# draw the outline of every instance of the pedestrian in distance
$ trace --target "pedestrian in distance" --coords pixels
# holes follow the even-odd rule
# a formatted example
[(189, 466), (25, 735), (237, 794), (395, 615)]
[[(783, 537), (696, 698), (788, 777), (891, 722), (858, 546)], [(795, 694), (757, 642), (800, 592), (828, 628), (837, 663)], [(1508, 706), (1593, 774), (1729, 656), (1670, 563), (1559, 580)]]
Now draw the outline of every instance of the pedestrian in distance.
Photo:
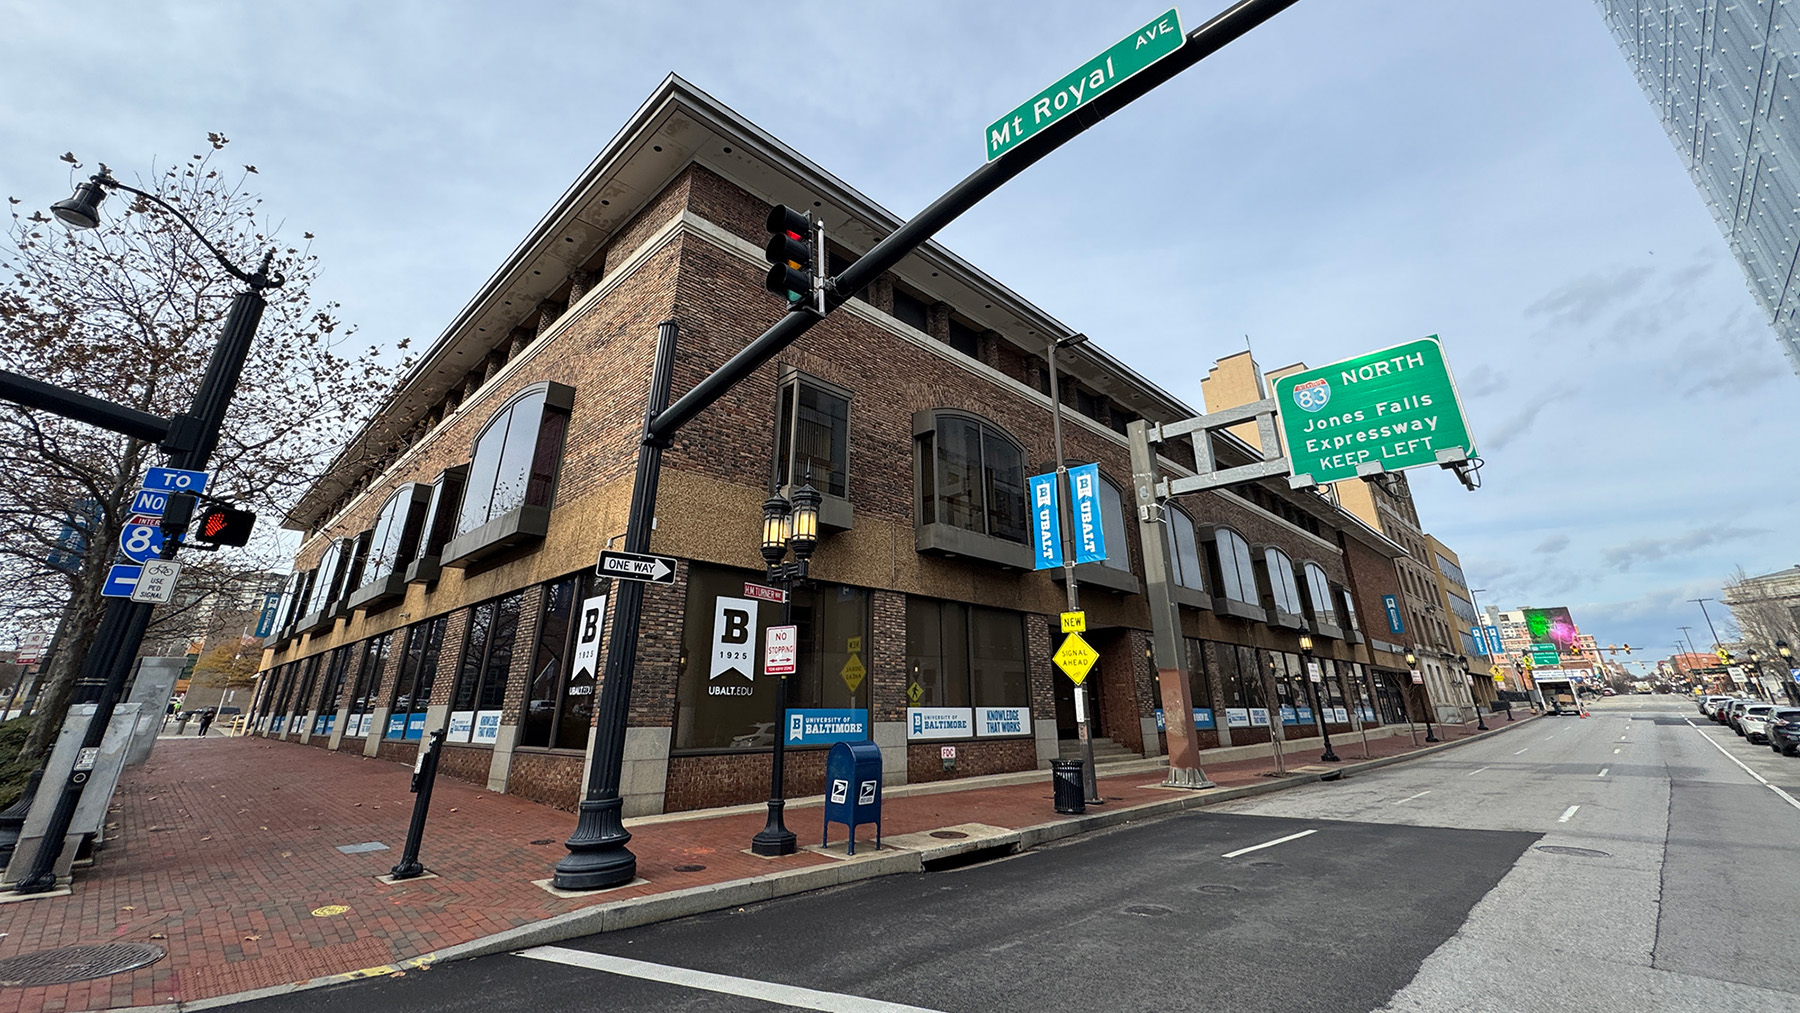
[(199, 720), (198, 732), (197, 733), (199, 737), (204, 737), (208, 732), (210, 726), (214, 718), (215, 710), (211, 708), (207, 708), (201, 712)]

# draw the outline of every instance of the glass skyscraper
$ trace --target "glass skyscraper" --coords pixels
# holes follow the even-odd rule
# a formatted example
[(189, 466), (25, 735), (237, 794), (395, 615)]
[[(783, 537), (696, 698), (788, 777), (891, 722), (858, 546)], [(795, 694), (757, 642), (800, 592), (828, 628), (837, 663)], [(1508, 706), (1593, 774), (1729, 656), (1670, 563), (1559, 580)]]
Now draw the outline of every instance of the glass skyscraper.
[(1597, 0), (1612, 31), (1726, 237), (1795, 372), (1800, 374), (1800, 273), (1796, 269), (1797, 235), (1800, 225), (1800, 5), (1781, 0)]

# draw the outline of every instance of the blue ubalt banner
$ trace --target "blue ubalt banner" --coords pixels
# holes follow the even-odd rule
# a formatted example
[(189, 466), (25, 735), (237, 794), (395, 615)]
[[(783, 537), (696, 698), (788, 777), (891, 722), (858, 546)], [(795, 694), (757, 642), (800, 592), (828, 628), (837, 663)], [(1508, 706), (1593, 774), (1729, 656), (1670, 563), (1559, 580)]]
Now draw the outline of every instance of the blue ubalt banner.
[(1382, 595), (1390, 632), (1398, 634), (1405, 632), (1399, 601), (1396, 595)]
[(866, 741), (869, 737), (868, 711), (864, 709), (791, 709), (787, 712), (786, 745), (808, 745)]
[(1100, 478), (1097, 464), (1092, 463), (1068, 469), (1071, 492), (1076, 564), (1099, 562), (1106, 558), (1106, 552), (1100, 496)]
[(1483, 627), (1484, 637), (1487, 649), (1487, 654), (1492, 657), (1500, 657), (1504, 652), (1498, 627), (1494, 625), (1487, 625)]
[(1033, 522), (1035, 567), (1040, 570), (1063, 566), (1060, 516), (1055, 473), (1050, 473), (1028, 478)]

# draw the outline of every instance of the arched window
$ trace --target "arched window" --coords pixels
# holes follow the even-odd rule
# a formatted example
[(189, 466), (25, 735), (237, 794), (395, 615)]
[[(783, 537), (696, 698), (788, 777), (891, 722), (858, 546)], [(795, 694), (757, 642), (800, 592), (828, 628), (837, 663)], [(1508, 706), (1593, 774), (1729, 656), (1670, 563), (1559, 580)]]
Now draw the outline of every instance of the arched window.
[[(573, 389), (545, 382), (525, 389), (494, 413), (475, 439), (468, 476), (455, 531), (459, 537), (525, 506), (549, 508), (560, 457)], [(563, 391), (569, 396), (551, 397)]]
[(1219, 596), (1255, 607), (1259, 602), (1249, 546), (1243, 537), (1230, 529), (1220, 528), (1215, 531), (1214, 539), (1219, 570), (1216, 592)]
[(364, 586), (386, 579), (411, 561), (417, 550), (431, 487), (414, 482), (400, 487), (385, 503), (373, 528), (368, 557), (364, 572)]
[(1307, 561), (1303, 565), (1308, 599), (1312, 610), (1312, 618), (1319, 623), (1335, 626), (1339, 626), (1328, 579), (1322, 567), (1315, 562)]
[(963, 414), (934, 413), (925, 428), (915, 424), (918, 446), (921, 521), (925, 524), (940, 524), (1023, 545), (1027, 540), (1027, 512), (1024, 451), (1017, 442), (991, 422)]
[(1194, 522), (1183, 510), (1170, 506), (1166, 511), (1165, 528), (1168, 540), (1171, 575), (1177, 585), (1199, 591), (1205, 591), (1205, 585), (1202, 575), (1202, 565)]
[(1280, 550), (1272, 547), (1264, 550), (1264, 560), (1267, 572), (1270, 593), (1276, 610), (1294, 616), (1303, 616), (1301, 601), (1296, 583), (1294, 567), (1290, 557)]

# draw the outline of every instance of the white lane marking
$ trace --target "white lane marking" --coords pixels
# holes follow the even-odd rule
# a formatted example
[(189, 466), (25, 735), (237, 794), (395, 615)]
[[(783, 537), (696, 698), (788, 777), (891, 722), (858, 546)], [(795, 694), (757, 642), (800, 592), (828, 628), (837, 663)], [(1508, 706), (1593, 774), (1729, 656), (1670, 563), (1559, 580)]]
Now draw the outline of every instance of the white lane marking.
[(516, 952), (517, 956), (590, 969), (695, 989), (754, 998), (789, 1007), (833, 1013), (940, 1013), (927, 1008), (707, 972), (554, 946), (540, 946)]
[(1554, 734), (1546, 737), (1546, 741), (1548, 741), (1554, 738)]
[(1558, 823), (1566, 823), (1573, 817), (1580, 807), (1579, 805), (1571, 805), (1558, 819)]
[(1519, 755), (1526, 751), (1527, 747), (1517, 751), (1512, 755)]
[(1256, 845), (1239, 849), (1221, 856), (1228, 859), (1237, 857), (1241, 855), (1271, 847), (1317, 833), (1317, 830), (1308, 830), (1297, 833)]
[(1599, 777), (1605, 777), (1609, 773), (1610, 769), (1609, 767), (1607, 768), (1602, 768), (1596, 776)]
[(1400, 804), (1430, 793), (1429, 789), (1395, 801), (1391, 804)]
[(1684, 717), (1684, 721), (1697, 731), (1701, 731), (1703, 737), (1729, 759), (1796, 809), (1800, 809), (1800, 800), (1781, 788), (1772, 784), (1755, 771), (1750, 768), (1734, 756), (1710, 736), (1705, 733), (1689, 719)]
[(1627, 737), (1628, 736), (1622, 735), (1619, 740), (1620, 741), (1626, 741)]
[(1488, 766), (1485, 766), (1469, 772), (1466, 776), (1472, 776), (1488, 769), (1492, 769)]

